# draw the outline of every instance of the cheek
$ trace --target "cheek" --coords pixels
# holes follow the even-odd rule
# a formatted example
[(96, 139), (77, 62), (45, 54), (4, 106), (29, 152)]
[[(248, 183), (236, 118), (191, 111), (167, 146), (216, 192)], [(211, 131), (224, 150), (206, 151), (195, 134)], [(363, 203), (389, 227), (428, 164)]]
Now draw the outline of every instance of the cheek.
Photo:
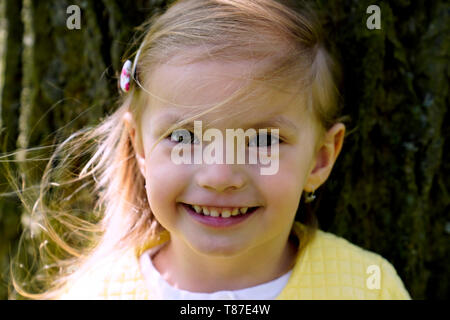
[(164, 221), (168, 221), (176, 214), (176, 203), (179, 199), (179, 197), (188, 185), (190, 181), (190, 171), (187, 165), (177, 165), (172, 162), (170, 156), (170, 151), (168, 154), (165, 149), (158, 146), (154, 150), (149, 156), (146, 156), (146, 188), (149, 204), (152, 211), (160, 223), (164, 225)]
[(270, 203), (278, 208), (283, 208), (283, 212), (289, 214), (298, 207), (301, 195), (306, 179), (308, 171), (308, 157), (303, 158), (297, 153), (286, 154), (286, 155), (280, 159), (280, 165), (277, 174), (269, 176), (260, 176), (260, 181), (259, 185), (263, 186), (265, 197), (269, 200), (268, 205)]
[(267, 205), (278, 208), (279, 214), (283, 212), (289, 213), (298, 206), (299, 201), (304, 180), (300, 178), (292, 178), (296, 175), (290, 171), (284, 171), (280, 169), (277, 174), (268, 178), (262, 178), (264, 179), (261, 183), (264, 187), (264, 193), (267, 200)]

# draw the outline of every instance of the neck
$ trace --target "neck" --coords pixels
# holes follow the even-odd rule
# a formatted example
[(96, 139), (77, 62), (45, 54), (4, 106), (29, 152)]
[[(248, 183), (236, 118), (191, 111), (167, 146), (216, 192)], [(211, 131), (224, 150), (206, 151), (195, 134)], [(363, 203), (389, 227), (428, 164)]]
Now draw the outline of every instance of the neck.
[(296, 245), (289, 241), (289, 233), (281, 235), (277, 238), (252, 248), (241, 254), (230, 257), (219, 257), (202, 254), (192, 250), (183, 240), (173, 236), (153, 259), (154, 266), (172, 286), (192, 292), (213, 292), (223, 290), (237, 290), (258, 285), (276, 279), (290, 270), (295, 260), (297, 249)]

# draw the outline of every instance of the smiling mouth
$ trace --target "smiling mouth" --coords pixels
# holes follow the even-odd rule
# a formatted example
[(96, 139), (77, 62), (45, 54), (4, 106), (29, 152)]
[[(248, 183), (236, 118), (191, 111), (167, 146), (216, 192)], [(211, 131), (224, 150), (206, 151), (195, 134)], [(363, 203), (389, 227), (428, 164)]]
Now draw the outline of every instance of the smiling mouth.
[(184, 203), (181, 204), (193, 212), (200, 216), (204, 216), (208, 217), (228, 219), (244, 217), (244, 216), (249, 215), (261, 207), (256, 206), (254, 207), (232, 207), (226, 208), (218, 207), (214, 207), (195, 205)]

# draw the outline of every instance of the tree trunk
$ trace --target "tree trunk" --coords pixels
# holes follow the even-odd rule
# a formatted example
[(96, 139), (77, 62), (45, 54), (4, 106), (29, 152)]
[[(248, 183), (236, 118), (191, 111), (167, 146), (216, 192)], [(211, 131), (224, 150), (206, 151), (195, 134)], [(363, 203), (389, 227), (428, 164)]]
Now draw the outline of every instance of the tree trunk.
[[(0, 36), (0, 56), (1, 60), (0, 65), (0, 139), (3, 151), (11, 151), (16, 149), (16, 144), (19, 132), (18, 125), (20, 105), (22, 70), (22, 51), (23, 25), (21, 21), (20, 16), (22, 5), (21, 1), (7, 0), (0, 4), (1, 9), (0, 18), (1, 25)], [(8, 195), (0, 198), (0, 277), (0, 299), (6, 297), (9, 262), (10, 254), (15, 251), (19, 235), (20, 215), (20, 207), (18, 199), (14, 194), (11, 194), (6, 181), (6, 173), (3, 168), (3, 163), (1, 163), (0, 170), (0, 193), (4, 193)]]
[[(318, 197), (314, 205), (322, 229), (335, 233), (356, 244), (380, 254), (393, 263), (413, 298), (448, 298), (449, 280), (450, 181), (449, 137), (449, 46), (448, 5), (446, 1), (426, 1), (381, 3), (381, 30), (368, 30), (366, 9), (372, 1), (348, 0), (331, 1), (317, 0), (318, 5), (343, 66), (344, 82), (344, 111), (353, 121), (347, 125), (348, 132), (342, 152), (328, 181), (317, 191)], [(22, 1), (6, 0), (4, 11), (8, 34), (2, 43), (4, 68), (1, 92), (1, 133), (7, 151), (49, 144), (56, 138), (63, 137), (81, 128), (97, 124), (102, 118), (116, 109), (117, 79), (126, 50), (131, 46), (135, 28), (155, 11), (163, 8), (167, 1), (117, 1), (23, 0), (23, 23), (20, 17)], [(0, 263), (4, 272), (8, 266), (8, 249), (16, 247), (22, 211), (13, 197), (2, 197), (0, 201)], [(81, 29), (69, 30), (66, 25), (67, 7), (74, 4), (81, 8)], [(36, 181), (42, 170), (43, 163), (32, 168), (22, 168), (27, 181)], [(6, 298), (6, 288), (0, 295)], [(2, 180), (2, 192), (6, 191)]]

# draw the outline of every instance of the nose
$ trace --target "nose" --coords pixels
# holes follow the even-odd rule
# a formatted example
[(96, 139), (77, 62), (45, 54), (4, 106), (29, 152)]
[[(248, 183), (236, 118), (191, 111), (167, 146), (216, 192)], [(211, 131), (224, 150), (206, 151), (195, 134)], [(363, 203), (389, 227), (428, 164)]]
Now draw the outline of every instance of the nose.
[(208, 164), (203, 167), (196, 175), (197, 185), (201, 187), (206, 189), (211, 190), (218, 192), (223, 192), (237, 190), (243, 188), (246, 184), (246, 179), (243, 172), (238, 169), (238, 165), (230, 164)]

